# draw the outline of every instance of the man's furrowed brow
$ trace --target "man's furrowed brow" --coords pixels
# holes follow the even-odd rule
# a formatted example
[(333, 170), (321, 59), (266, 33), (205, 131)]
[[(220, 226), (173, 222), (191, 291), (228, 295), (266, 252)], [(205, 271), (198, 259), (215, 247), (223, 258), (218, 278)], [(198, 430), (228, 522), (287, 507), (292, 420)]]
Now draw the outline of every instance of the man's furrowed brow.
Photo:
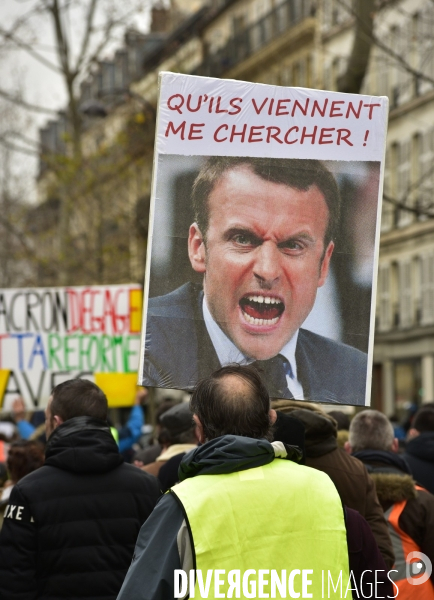
[(248, 228), (242, 227), (233, 227), (224, 232), (224, 241), (228, 241), (232, 239), (236, 236), (242, 235), (247, 237), (253, 242), (259, 244), (263, 243), (263, 239), (255, 233), (255, 232)]
[(290, 236), (286, 239), (281, 242), (278, 243), (278, 246), (282, 247), (295, 241), (302, 241), (310, 245), (315, 243), (316, 239), (310, 234), (306, 232), (301, 232)]

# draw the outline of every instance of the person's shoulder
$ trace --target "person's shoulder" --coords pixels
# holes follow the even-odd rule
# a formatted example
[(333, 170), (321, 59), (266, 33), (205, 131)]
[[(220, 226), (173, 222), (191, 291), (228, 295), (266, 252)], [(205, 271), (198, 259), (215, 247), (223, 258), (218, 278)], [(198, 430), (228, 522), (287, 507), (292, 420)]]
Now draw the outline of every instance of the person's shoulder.
[(138, 467), (127, 463), (123, 463), (117, 467), (122, 477), (129, 480), (132, 485), (136, 484), (139, 486), (143, 486), (149, 489), (156, 490), (159, 492), (159, 484), (157, 478), (153, 475), (152, 475)]
[(360, 460), (349, 454), (342, 448), (337, 447), (332, 451), (318, 457), (309, 457), (307, 464), (316, 468), (321, 468), (321, 465), (333, 468), (334, 471), (349, 474), (353, 477), (360, 477), (364, 479), (368, 478), (369, 476), (365, 466)]
[(188, 309), (192, 309), (194, 304), (197, 300), (199, 295), (202, 290), (202, 286), (189, 282), (188, 282), (175, 290), (162, 296), (153, 297), (149, 299), (148, 307), (148, 311), (156, 314), (160, 312), (169, 312)]
[(42, 465), (41, 467), (23, 477), (18, 482), (14, 487), (18, 490), (25, 492), (30, 489), (41, 486), (45, 485), (47, 481), (54, 479), (59, 474), (63, 472), (58, 469), (46, 465)]
[(427, 508), (431, 516), (434, 516), (434, 494), (431, 493), (426, 489), (422, 486), (419, 486), (416, 490), (416, 498), (419, 503)]
[(411, 439), (407, 442), (405, 454), (411, 458), (417, 458), (428, 463), (434, 464), (434, 432), (421, 432), (419, 435)]
[(367, 362), (367, 354), (353, 347), (348, 345), (317, 334), (305, 329), (299, 329), (299, 343), (306, 347), (309, 347), (322, 357), (329, 357), (335, 360), (343, 360), (353, 362), (361, 365), (366, 366)]
[(296, 351), (297, 368), (301, 378), (307, 380), (310, 397), (313, 401), (348, 404), (364, 405), (365, 401), (367, 372), (367, 354), (355, 348), (333, 340), (304, 329), (300, 328)]

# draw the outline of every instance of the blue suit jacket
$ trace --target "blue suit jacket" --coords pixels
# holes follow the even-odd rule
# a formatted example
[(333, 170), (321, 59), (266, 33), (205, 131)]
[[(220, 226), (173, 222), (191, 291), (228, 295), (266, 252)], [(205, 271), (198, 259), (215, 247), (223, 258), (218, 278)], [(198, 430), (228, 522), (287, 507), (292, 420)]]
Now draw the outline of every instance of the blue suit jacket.
[[(202, 311), (202, 287), (189, 283), (166, 295), (149, 299), (146, 331), (144, 364), (141, 383), (145, 385), (170, 388), (192, 389), (198, 380), (210, 374), (221, 366), (205, 326)], [(357, 349), (336, 342), (300, 328), (296, 350), (297, 374), (303, 387), (305, 398), (317, 402), (364, 405), (365, 399), (367, 368), (367, 355)]]

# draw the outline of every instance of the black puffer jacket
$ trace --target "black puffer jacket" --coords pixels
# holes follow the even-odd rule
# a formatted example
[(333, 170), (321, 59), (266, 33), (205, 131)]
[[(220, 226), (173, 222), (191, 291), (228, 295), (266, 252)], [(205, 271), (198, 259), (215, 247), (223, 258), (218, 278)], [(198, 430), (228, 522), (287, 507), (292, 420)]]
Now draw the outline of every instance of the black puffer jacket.
[(414, 478), (421, 486), (425, 488), (434, 495), (434, 432), (423, 432), (408, 442), (406, 447), (405, 458), (409, 465)]
[(0, 600), (64, 599), (115, 600), (130, 563), (140, 527), (152, 511), (160, 494), (157, 480), (132, 465), (124, 464), (110, 430), (103, 422), (87, 417), (78, 417), (67, 421), (54, 431), (47, 446), (45, 465), (22, 479), (13, 489), (0, 536)]

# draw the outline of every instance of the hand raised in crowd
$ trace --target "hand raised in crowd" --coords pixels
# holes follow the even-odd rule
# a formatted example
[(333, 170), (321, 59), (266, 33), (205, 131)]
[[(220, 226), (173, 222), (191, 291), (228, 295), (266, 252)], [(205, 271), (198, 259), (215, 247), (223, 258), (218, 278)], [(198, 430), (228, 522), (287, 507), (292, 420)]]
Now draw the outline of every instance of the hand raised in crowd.
[(149, 393), (147, 389), (148, 388), (138, 387), (136, 392), (135, 399), (135, 405), (143, 405), (146, 403)]

